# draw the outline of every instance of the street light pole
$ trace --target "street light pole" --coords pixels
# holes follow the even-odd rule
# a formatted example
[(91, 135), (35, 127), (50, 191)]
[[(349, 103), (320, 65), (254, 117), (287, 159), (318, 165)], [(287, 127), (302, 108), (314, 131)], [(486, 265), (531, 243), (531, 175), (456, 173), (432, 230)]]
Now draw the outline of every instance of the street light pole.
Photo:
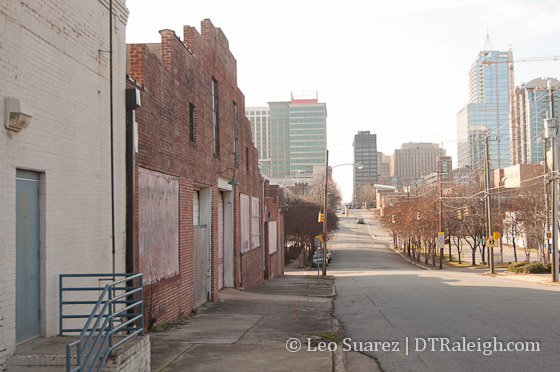
[[(489, 146), (489, 137), (487, 134), (485, 141), (486, 146), (485, 157), (485, 171), (485, 186), (486, 190), (485, 197), (486, 195), (487, 229), (487, 236), (489, 239), (492, 235), (491, 209), (490, 188), (490, 169)], [(493, 245), (488, 249), (489, 262), (491, 270), (491, 274), (495, 272), (494, 267), (494, 256)]]
[(327, 205), (328, 183), (328, 161), (329, 153), (327, 149), (326, 153), (325, 172), (324, 196), (324, 203), (323, 207), (324, 211), (323, 226), (323, 259), (322, 272), (323, 276), (326, 276), (327, 250)]
[[(327, 212), (328, 204), (327, 202), (328, 188), (329, 168), (328, 163), (329, 153), (327, 149), (326, 153), (325, 170), (324, 194), (323, 211), (324, 209), (323, 226), (323, 263), (322, 270), (323, 276), (326, 276), (327, 250)], [(357, 168), (362, 170), (363, 166), (361, 164), (351, 163), (346, 163), (342, 164), (338, 164), (330, 168), (332, 169), (339, 166), (346, 165), (352, 165)]]

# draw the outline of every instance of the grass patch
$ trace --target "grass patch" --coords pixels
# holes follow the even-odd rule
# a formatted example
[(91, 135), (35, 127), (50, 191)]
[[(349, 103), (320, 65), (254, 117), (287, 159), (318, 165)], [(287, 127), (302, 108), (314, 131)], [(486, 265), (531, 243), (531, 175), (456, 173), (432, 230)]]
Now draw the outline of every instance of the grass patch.
[(533, 273), (551, 273), (551, 264), (543, 264), (540, 262), (536, 261), (534, 262), (521, 262), (513, 263), (508, 266), (508, 271), (516, 273), (532, 274)]
[(152, 333), (165, 331), (171, 328), (176, 325), (180, 324), (186, 320), (196, 315), (197, 315), (196, 309), (186, 315), (181, 316), (177, 319), (176, 320), (163, 323), (154, 326), (147, 330), (149, 332), (147, 333)]
[(343, 336), (341, 332), (331, 331), (327, 332), (316, 332), (311, 335), (319, 337), (324, 340), (329, 341), (340, 342), (343, 340)]

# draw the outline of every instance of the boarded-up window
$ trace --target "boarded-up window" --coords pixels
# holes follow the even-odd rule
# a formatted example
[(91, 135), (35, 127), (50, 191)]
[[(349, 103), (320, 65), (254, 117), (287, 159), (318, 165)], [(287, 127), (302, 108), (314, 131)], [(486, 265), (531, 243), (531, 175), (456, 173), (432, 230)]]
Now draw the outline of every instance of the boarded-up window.
[(200, 210), (199, 195), (199, 191), (193, 191), (193, 225), (197, 227), (200, 223)]
[(269, 254), (272, 254), (277, 251), (277, 221), (269, 221), (268, 224), (268, 238), (269, 250)]
[(146, 283), (151, 283), (179, 274), (178, 257), (178, 199), (179, 183), (177, 178), (164, 174), (143, 169), (139, 169), (139, 190), (139, 259), (140, 271), (144, 273), (144, 279)]
[(250, 236), (250, 228), (249, 221), (250, 217), (249, 208), (249, 195), (240, 194), (240, 220), (241, 218), (240, 224), (241, 246), (240, 248), (242, 253), (246, 252), (250, 250), (250, 244), (249, 240)]
[(252, 196), (252, 201), (251, 205), (252, 209), (251, 214), (252, 224), (251, 222), (252, 228), (252, 249), (256, 248), (260, 246), (260, 202), (258, 198)]

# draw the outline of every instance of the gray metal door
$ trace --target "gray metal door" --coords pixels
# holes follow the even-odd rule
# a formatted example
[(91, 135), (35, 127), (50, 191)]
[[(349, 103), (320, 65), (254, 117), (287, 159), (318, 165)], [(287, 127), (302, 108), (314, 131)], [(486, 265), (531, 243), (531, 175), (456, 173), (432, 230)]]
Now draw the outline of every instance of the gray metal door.
[(208, 267), (207, 264), (208, 260), (207, 255), (207, 233), (205, 225), (194, 226), (194, 293), (195, 307), (197, 308), (207, 301), (207, 271)]
[(39, 209), (39, 173), (17, 170), (16, 177), (16, 342), (21, 342), (39, 335), (40, 331), (40, 265), (39, 258), (40, 238), (39, 234), (40, 230), (39, 222), (40, 218)]

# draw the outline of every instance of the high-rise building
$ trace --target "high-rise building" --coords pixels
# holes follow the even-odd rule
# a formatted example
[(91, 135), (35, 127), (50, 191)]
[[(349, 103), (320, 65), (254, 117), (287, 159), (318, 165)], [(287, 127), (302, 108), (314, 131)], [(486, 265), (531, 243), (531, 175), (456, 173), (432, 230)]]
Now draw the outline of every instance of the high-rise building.
[[(520, 164), (535, 163), (539, 163), (544, 160), (543, 147), (542, 141), (544, 134), (544, 120), (549, 115), (556, 118), (560, 117), (559, 91), (560, 83), (558, 80), (550, 78), (537, 78), (515, 89), (514, 104), (514, 110), (515, 120), (512, 121), (511, 131), (512, 143), (517, 145), (511, 147), (511, 160), (513, 165)], [(548, 88), (550, 84), (552, 91), (551, 95)], [(551, 107), (551, 96), (553, 105), (553, 113)]]
[[(458, 167), (469, 167), (473, 169), (483, 164), (485, 145), (485, 137), (489, 135), (489, 152), (491, 163), (491, 168), (502, 168), (510, 165), (509, 151), (510, 147), (509, 120), (509, 85), (512, 78), (507, 61), (512, 61), (512, 52), (495, 51), (487, 34), (484, 49), (479, 53), (470, 70), (469, 77), (469, 103), (457, 113)], [(482, 140), (482, 145), (474, 142)]]
[(396, 149), (391, 161), (391, 176), (400, 178), (403, 186), (412, 185), (415, 181), (428, 174), (437, 171), (438, 167), (438, 159), (446, 155), (445, 150), (441, 148), (438, 144), (430, 143), (406, 143), (401, 145), (401, 149)]
[(386, 155), (382, 152), (377, 152), (377, 175), (378, 173), (377, 182), (380, 183), (390, 185), (391, 183), (391, 171), (390, 173), (391, 155)]
[(270, 135), (270, 111), (269, 107), (253, 107), (249, 108), (246, 108), (246, 115), (250, 121), (251, 125), (252, 137), (253, 143), (258, 150), (258, 156), (261, 173), (266, 176), (270, 176), (271, 158)]
[[(246, 109), (248, 117), (254, 116), (256, 124), (252, 127), (255, 144), (259, 150), (259, 161), (265, 166), (266, 161), (270, 164), (268, 173), (262, 172), (273, 179), (279, 179), (311, 175), (324, 172), (327, 145), (326, 120), (327, 115), (326, 104), (318, 102), (318, 96), (315, 91), (311, 97), (307, 92), (299, 93), (293, 92), (289, 102), (269, 102), (267, 123), (268, 143), (264, 136), (262, 124), (264, 119), (264, 108), (250, 107)], [(264, 158), (267, 154), (264, 150), (261, 157), (261, 151), (266, 145), (269, 158)], [(257, 112), (261, 111), (260, 120), (260, 130)], [(255, 139), (259, 134), (259, 129), (261, 138)]]
[(358, 197), (363, 186), (372, 185), (378, 181), (378, 167), (376, 134), (372, 134), (368, 131), (359, 131), (354, 137), (353, 145), (354, 149), (354, 163), (362, 166), (360, 170), (354, 166), (353, 181), (354, 188), (352, 193)]

